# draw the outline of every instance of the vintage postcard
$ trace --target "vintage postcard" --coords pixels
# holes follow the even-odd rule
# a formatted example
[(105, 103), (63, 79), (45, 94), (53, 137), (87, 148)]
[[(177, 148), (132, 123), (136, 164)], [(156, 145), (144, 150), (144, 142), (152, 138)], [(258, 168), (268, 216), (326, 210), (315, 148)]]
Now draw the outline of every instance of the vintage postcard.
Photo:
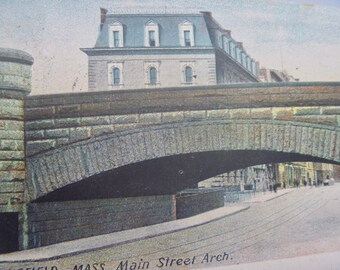
[(183, 0), (58, 0), (44, 1), (0, 0), (0, 270), (86, 270), (203, 269), (340, 269), (340, 5), (338, 1), (297, 0), (293, 1), (265, 0), (231, 0), (225, 1)]

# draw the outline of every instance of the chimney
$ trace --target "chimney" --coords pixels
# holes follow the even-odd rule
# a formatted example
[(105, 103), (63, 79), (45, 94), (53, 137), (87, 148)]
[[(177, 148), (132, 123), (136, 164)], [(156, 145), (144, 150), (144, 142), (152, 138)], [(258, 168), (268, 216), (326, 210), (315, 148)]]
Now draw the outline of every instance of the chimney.
[(108, 11), (108, 10), (104, 8), (100, 8), (100, 30), (102, 30), (104, 22), (105, 22), (105, 18)]
[(212, 13), (209, 11), (201, 11), (199, 12), (205, 16), (208, 16), (206, 17), (212, 18)]

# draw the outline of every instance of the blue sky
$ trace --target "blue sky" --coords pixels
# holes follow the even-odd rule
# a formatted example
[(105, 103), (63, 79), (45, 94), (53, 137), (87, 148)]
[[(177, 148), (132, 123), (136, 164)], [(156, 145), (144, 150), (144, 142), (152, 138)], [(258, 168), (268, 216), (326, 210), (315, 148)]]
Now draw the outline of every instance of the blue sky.
[(187, 13), (203, 11), (211, 11), (213, 16), (223, 27), (232, 31), (232, 36), (238, 41), (242, 41), (249, 54), (267, 68), (284, 69), (294, 76), (304, 81), (340, 81), (340, 1), (330, 0), (323, 1), (307, 0), (284, 1), (272, 0), (185, 0), (85, 0), (81, 1), (61, 0), (37, 0), (33, 1), (11, 0), (0, 0), (0, 46), (24, 50), (32, 54), (35, 59), (33, 70), (33, 93), (46, 93), (80, 91), (87, 91), (87, 57), (78, 48), (93, 47), (98, 33), (99, 21), (99, 7), (107, 7), (110, 13), (151, 13), (176, 12)]

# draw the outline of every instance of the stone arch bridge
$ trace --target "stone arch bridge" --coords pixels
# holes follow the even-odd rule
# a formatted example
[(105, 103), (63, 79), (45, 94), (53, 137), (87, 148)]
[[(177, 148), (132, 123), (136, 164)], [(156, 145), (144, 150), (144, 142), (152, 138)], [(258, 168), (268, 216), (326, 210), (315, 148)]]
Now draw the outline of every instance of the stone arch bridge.
[[(241, 84), (200, 87), (168, 88), (60, 94), (56, 95), (28, 96), (31, 86), (31, 67), (34, 59), (26, 53), (16, 50), (0, 48), (0, 218), (8, 223), (0, 223), (0, 253), (40, 246), (159, 223), (176, 219), (179, 201), (174, 195), (177, 191), (194, 186), (200, 181), (220, 173), (258, 164), (291, 161), (316, 161), (340, 164), (340, 83), (319, 83)], [(201, 194), (195, 198), (190, 196), (193, 214), (197, 208), (205, 210), (220, 206), (215, 204), (217, 200), (209, 194)], [(223, 204), (223, 193), (219, 191), (220, 198)]]
[(31, 96), (26, 99), (25, 118), (26, 151), (28, 176), (26, 183), (27, 201), (41, 201), (116, 197), (173, 194), (182, 189), (193, 186), (202, 180), (224, 172), (248, 166), (273, 162), (298, 161), (318, 161), (340, 164), (340, 138), (339, 128), (340, 118), (340, 83), (268, 83), (264, 84), (246, 84), (180, 88), (80, 93), (39, 96)]

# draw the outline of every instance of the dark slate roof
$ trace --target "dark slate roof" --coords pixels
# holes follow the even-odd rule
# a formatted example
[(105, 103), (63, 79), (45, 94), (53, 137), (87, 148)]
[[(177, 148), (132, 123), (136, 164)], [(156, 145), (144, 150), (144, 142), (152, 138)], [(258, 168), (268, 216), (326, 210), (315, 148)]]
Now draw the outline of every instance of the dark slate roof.
[(178, 24), (188, 21), (194, 25), (195, 47), (212, 47), (212, 44), (203, 14), (122, 14), (107, 14), (103, 27), (99, 34), (95, 47), (96, 48), (100, 48), (109, 47), (108, 30), (108, 26), (115, 21), (118, 21), (123, 24), (124, 34), (124, 48), (129, 47), (133, 48), (140, 47), (144, 47), (144, 28), (147, 22), (151, 20), (158, 24), (159, 28), (160, 43), (160, 47), (180, 47), (179, 38), (179, 31)]

